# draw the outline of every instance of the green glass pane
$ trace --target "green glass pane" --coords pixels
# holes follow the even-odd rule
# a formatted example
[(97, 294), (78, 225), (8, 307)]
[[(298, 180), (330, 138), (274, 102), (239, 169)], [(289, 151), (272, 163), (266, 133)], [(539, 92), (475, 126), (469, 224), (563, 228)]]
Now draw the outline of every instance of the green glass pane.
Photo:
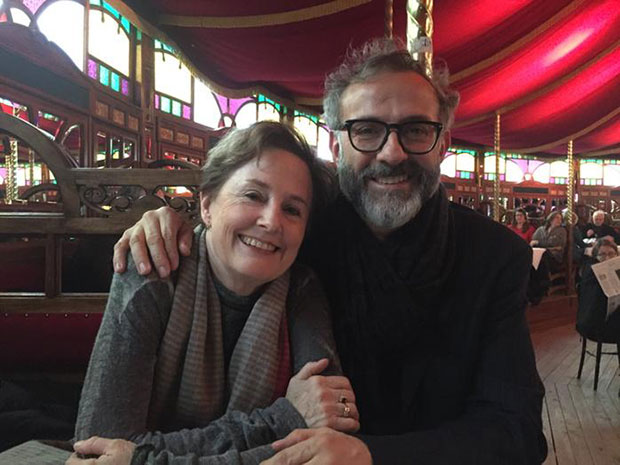
[(159, 40), (155, 39), (154, 42), (154, 48), (158, 49), (161, 48), (161, 42)]
[(90, 0), (90, 4), (93, 5), (101, 5), (101, 0)]
[(111, 72), (111, 88), (116, 91), (119, 92), (120, 90), (120, 78), (118, 74), (114, 72)]
[(105, 66), (101, 65), (99, 67), (99, 77), (100, 83), (106, 86), (109, 86), (109, 76), (110, 72)]
[(131, 24), (130, 23), (126, 18), (122, 17), (121, 18), (121, 23), (123, 27), (124, 27), (128, 34), (130, 33)]
[(136, 30), (136, 37), (138, 41), (141, 41), (142, 39), (142, 32), (140, 30)]
[(119, 12), (111, 6), (111, 5), (104, 1), (103, 3), (103, 7), (111, 13), (112, 15), (118, 19), (120, 16)]
[(160, 102), (160, 107), (161, 111), (168, 113), (170, 113), (171, 109), (171, 102), (169, 98), (167, 97), (162, 96)]
[(181, 105), (179, 101), (173, 100), (172, 103), (172, 114), (179, 117), (181, 116)]

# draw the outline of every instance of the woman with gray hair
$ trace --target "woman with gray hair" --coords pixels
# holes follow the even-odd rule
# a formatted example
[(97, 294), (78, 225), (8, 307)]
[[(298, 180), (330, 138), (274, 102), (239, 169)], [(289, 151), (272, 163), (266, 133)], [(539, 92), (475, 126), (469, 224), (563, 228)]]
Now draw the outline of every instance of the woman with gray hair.
[(549, 214), (545, 221), (545, 223), (534, 232), (530, 245), (547, 249), (548, 254), (544, 254), (550, 256), (549, 265), (552, 272), (561, 267), (564, 261), (564, 255), (567, 239), (567, 234), (566, 230), (562, 225), (562, 214), (557, 211)]
[[(93, 351), (82, 394), (76, 429), (76, 452), (112, 455), (117, 463), (185, 463), (211, 463), (256, 463), (272, 454), (271, 446), (258, 447), (283, 437), (296, 428), (328, 426), (344, 432), (355, 432), (359, 427), (355, 398), (348, 379), (343, 377), (335, 350), (326, 300), (312, 271), (294, 263), (313, 210), (320, 208), (329, 195), (332, 178), (300, 135), (286, 125), (263, 121), (243, 130), (233, 130), (209, 153), (200, 190), (200, 212), (203, 224), (196, 228), (191, 255), (183, 258), (177, 274), (162, 280), (155, 275), (141, 276), (132, 264), (128, 273), (115, 275), (103, 320)], [(128, 439), (134, 442), (96, 438), (84, 440), (92, 435)], [(67, 463), (82, 463), (75, 455)], [(176, 456), (190, 454), (185, 462)]]

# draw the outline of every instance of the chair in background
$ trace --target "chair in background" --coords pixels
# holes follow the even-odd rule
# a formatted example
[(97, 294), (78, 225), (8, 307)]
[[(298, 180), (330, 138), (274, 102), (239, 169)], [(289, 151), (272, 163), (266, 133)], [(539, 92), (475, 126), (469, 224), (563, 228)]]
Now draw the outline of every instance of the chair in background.
[[(608, 340), (602, 341), (582, 335), (582, 348), (578, 372), (577, 379), (581, 379), (582, 370), (586, 353), (596, 358), (595, 364), (594, 381), (593, 388), (596, 392), (598, 385), (601, 357), (603, 355), (617, 355), (619, 363), (620, 365), (620, 342)], [(615, 344), (617, 348), (617, 352), (604, 352), (602, 349), (603, 344)], [(587, 350), (587, 342), (589, 339), (596, 343), (596, 353), (593, 353)], [(618, 394), (620, 397), (620, 390)]]

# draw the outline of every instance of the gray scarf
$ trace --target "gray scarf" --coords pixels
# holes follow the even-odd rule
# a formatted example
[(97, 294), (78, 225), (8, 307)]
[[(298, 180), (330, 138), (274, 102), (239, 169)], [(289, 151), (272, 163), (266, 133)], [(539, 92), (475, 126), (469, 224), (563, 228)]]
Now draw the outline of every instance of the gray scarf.
[(287, 382), (291, 372), (286, 317), (286, 303), (290, 275), (289, 271), (268, 285), (251, 312), (234, 349), (227, 376), (225, 368), (220, 304), (211, 275), (206, 244), (206, 229), (200, 225), (195, 231), (191, 257), (182, 257), (170, 315), (161, 344), (155, 368), (154, 384), (149, 413), (149, 427), (156, 429), (169, 429), (201, 426), (231, 410), (250, 411), (255, 408), (269, 405), (280, 393), (283, 377)]

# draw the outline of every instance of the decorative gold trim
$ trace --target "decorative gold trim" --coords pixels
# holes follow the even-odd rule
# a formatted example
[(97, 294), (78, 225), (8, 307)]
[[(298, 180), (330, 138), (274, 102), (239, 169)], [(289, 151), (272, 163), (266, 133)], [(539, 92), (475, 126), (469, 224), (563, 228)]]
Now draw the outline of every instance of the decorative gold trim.
[(566, 143), (570, 140), (575, 140), (587, 134), (605, 123), (614, 117), (620, 114), (620, 107), (613, 111), (589, 126), (579, 131), (554, 142), (549, 143), (539, 146), (527, 148), (518, 148), (512, 149), (510, 150), (521, 154), (544, 151), (556, 147), (559, 145)]
[(608, 148), (591, 152), (584, 152), (577, 154), (584, 157), (594, 157), (614, 155), (620, 155), (620, 144), (616, 145), (610, 146)]
[(526, 35), (514, 42), (509, 46), (503, 49), (494, 55), (475, 64), (451, 76), (450, 82), (454, 83), (479, 71), (489, 66), (494, 64), (520, 48), (529, 42), (535, 39), (547, 30), (565, 18), (586, 3), (586, 0), (576, 0), (568, 5), (555, 15), (532, 31)]
[(616, 51), (620, 45), (620, 39), (609, 47), (601, 52), (592, 59), (565, 75), (549, 84), (514, 101), (501, 107), (496, 111), (486, 113), (477, 117), (455, 123), (454, 127), (457, 128), (468, 126), (490, 118), (498, 112), (504, 114), (524, 105), (529, 102), (541, 96), (554, 90), (569, 81), (589, 67), (594, 65), (599, 61), (603, 59), (608, 55)]
[(260, 27), (280, 25), (310, 20), (330, 15), (368, 3), (372, 0), (335, 0), (326, 3), (296, 10), (263, 15), (222, 17), (200, 16), (162, 15), (158, 16), (158, 21), (159, 25), (166, 25), (180, 27), (195, 27), (219, 29), (231, 29)]

